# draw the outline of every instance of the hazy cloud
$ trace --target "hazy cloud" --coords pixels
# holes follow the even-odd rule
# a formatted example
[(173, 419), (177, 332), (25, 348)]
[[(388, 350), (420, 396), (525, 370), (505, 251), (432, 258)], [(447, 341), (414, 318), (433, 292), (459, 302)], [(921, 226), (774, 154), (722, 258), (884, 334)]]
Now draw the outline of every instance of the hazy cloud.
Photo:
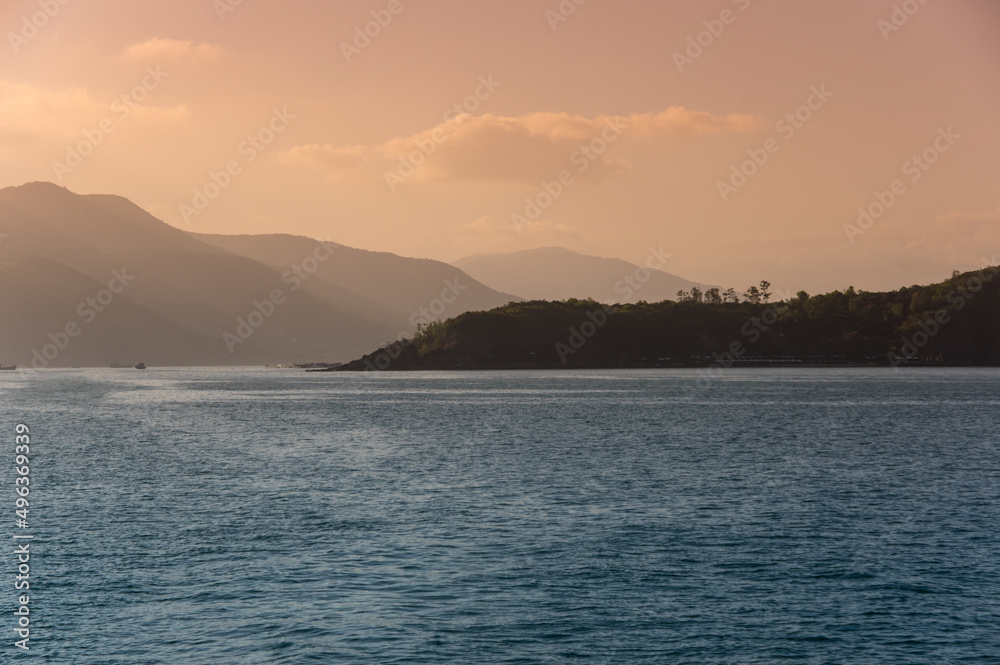
[(299, 164), (304, 164), (336, 173), (366, 167), (365, 155), (367, 148), (363, 146), (352, 146), (337, 148), (329, 145), (309, 144), (294, 147), (280, 154), (279, 158), (282, 163)]
[(627, 119), (631, 132), (636, 135), (648, 137), (661, 136), (683, 139), (689, 139), (707, 135), (727, 133), (749, 134), (760, 130), (765, 124), (762, 118), (746, 114), (732, 114), (721, 116), (702, 111), (695, 111), (682, 107), (671, 107), (661, 113), (634, 114)]
[(48, 90), (27, 85), (0, 80), (0, 139), (4, 142), (29, 142), (43, 137), (52, 138), (69, 138), (75, 135), (74, 124), (68, 124), (67, 120), (96, 117), (106, 109), (92, 99), (84, 88), (71, 88), (64, 90)]
[[(90, 129), (103, 118), (108, 117), (119, 121), (125, 108), (120, 100), (116, 100), (119, 105), (113, 108), (111, 102), (95, 100), (85, 88), (71, 88), (63, 90), (52, 90), (0, 80), (0, 142), (7, 144), (23, 144), (41, 140), (61, 142), (80, 138), (80, 131)], [(128, 109), (129, 120), (157, 124), (182, 122), (190, 115), (186, 105), (170, 107), (158, 107), (144, 102)]]
[(943, 223), (948, 223), (957, 225), (991, 227), (1000, 230), (1000, 207), (996, 211), (988, 212), (973, 212), (957, 211), (941, 217), (939, 221)]
[[(299, 146), (283, 153), (285, 163), (298, 163), (325, 170), (331, 178), (338, 179), (359, 171), (382, 178), (386, 172), (406, 173), (407, 164), (420, 164), (406, 178), (407, 182), (537, 183), (543, 179), (552, 179), (565, 168), (581, 174), (580, 166), (586, 163), (585, 176), (594, 179), (628, 168), (626, 161), (613, 157), (618, 136), (647, 141), (662, 137), (673, 139), (691, 139), (710, 134), (735, 133), (746, 134), (758, 130), (764, 123), (754, 116), (741, 114), (722, 116), (672, 106), (663, 112), (591, 118), (565, 113), (536, 113), (513, 117), (488, 114), (480, 116), (461, 115), (412, 136), (394, 138), (380, 145), (339, 147), (327, 144)], [(584, 156), (583, 150), (593, 149), (593, 158)]]
[[(1000, 209), (992, 212), (954, 212), (927, 223), (910, 227), (905, 233), (909, 236), (902, 246), (909, 255), (950, 268), (966, 270), (984, 256), (991, 256), (1000, 250)], [(901, 229), (892, 229), (898, 238), (904, 233)]]
[(197, 44), (189, 40), (178, 40), (166, 38), (153, 38), (143, 42), (134, 44), (126, 48), (123, 52), (124, 57), (137, 60), (147, 60), (157, 58), (188, 58), (193, 62), (201, 61), (217, 57), (223, 53), (222, 47), (206, 43)]

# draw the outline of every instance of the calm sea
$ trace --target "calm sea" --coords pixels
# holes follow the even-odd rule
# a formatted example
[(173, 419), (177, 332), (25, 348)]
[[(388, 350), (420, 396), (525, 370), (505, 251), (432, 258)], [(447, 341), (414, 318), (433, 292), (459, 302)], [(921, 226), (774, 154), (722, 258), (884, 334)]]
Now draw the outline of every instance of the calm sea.
[(1000, 370), (733, 370), (705, 386), (693, 371), (544, 372), (342, 375), (257, 369), (18, 371), (0, 376), (0, 510), (6, 542), (14, 535), (14, 426), (21, 421), (31, 427), (31, 653), (16, 653), (13, 544), (1, 546), (0, 661), (82, 665), (371, 663), (886, 664), (1000, 663)]

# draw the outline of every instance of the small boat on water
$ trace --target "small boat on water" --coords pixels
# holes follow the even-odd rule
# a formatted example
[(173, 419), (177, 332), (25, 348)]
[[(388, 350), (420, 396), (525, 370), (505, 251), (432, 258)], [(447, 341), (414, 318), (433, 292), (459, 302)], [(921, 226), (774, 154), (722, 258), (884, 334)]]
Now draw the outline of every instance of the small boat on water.
[(0, 371), (13, 371), (17, 369), (17, 365), (12, 365), (0, 364)]
[(140, 370), (144, 370), (148, 367), (143, 363), (141, 362), (135, 365), (134, 364), (134, 369)]

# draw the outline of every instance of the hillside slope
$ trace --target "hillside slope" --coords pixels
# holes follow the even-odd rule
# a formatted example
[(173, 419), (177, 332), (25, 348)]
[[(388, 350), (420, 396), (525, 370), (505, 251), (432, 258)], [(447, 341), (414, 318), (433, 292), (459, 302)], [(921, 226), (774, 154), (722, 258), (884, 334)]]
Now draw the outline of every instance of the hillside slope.
[[(327, 260), (320, 262), (313, 276), (341, 289), (348, 290), (372, 303), (377, 303), (383, 312), (403, 313), (403, 323), (428, 317), (413, 315), (429, 308), (447, 291), (450, 302), (441, 301), (447, 306), (431, 318), (448, 318), (469, 311), (490, 309), (521, 299), (515, 296), (499, 292), (481, 283), (458, 268), (439, 261), (403, 257), (384, 252), (372, 252), (330, 243), (333, 255)], [(303, 237), (284, 234), (228, 236), (193, 234), (194, 238), (222, 249), (283, 270), (302, 263), (311, 256), (317, 241)]]
[[(376, 308), (366, 307), (354, 293), (324, 293), (322, 297), (269, 266), (201, 241), (152, 217), (125, 199), (109, 196), (80, 196), (48, 183), (34, 183), (20, 187), (0, 190), (0, 233), (6, 236), (0, 244), (0, 261), (23, 270), (40, 261), (50, 261), (100, 284), (107, 282), (116, 269), (132, 275), (123, 299), (194, 337), (179, 335), (178, 339), (214, 339), (209, 357), (213, 364), (246, 364), (345, 360), (380, 342), (396, 338), (402, 328)], [(0, 355), (7, 362), (26, 363), (31, 350), (41, 341), (26, 346), (8, 340), (22, 340), (38, 328), (30, 310), (22, 309), (23, 317), (4, 316), (0, 323)], [(248, 339), (233, 342), (231, 337), (259, 306), (270, 309), (266, 301), (279, 291), (281, 303), (265, 321), (249, 331)], [(188, 349), (182, 344), (164, 345), (173, 351), (162, 358), (162, 364), (201, 364), (206, 356), (199, 343)], [(0, 282), (3, 300), (21, 303), (23, 284), (9, 277)], [(122, 329), (123, 336), (149, 337), (144, 325), (132, 330)], [(76, 359), (78, 364), (102, 364), (102, 355)], [(56, 317), (65, 324), (76, 316), (72, 308)]]

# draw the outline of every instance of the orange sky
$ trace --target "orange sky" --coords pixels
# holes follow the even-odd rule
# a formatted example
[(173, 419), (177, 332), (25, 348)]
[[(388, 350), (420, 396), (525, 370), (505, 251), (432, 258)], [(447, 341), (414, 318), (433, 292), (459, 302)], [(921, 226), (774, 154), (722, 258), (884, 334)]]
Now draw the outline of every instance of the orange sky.
[[(701, 282), (742, 287), (766, 277), (779, 289), (887, 288), (935, 280), (1000, 253), (1000, 4), (991, 0), (840, 0), (587, 1), (577, 7), (571, 0), (341, 0), (337, 2), (239, 0), (9, 0), (0, 6), (4, 43), (0, 50), (0, 186), (52, 179), (79, 193), (121, 193), (180, 229), (214, 233), (293, 232), (360, 247), (451, 261), (468, 254), (560, 245), (582, 252), (643, 262), (651, 245), (672, 253), (667, 270)], [(877, 213), (867, 228), (845, 232), (863, 206)], [(702, 51), (677, 59), (705, 30)], [(731, 173), (754, 156), (745, 183)], [(573, 14), (556, 21), (560, 5), (576, 7)], [(933, 164), (910, 161), (926, 151)], [(367, 27), (376, 37), (354, 40)]]

